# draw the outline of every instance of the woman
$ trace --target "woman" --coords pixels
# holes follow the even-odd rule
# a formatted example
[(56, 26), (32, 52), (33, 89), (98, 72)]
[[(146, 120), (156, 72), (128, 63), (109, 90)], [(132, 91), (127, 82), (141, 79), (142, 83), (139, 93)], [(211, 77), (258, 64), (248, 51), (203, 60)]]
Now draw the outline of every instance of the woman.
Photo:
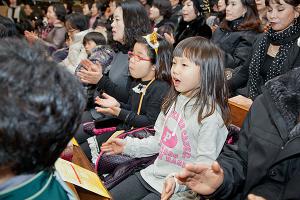
[(210, 28), (206, 23), (204, 15), (205, 10), (209, 5), (206, 6), (202, 1), (196, 0), (184, 0), (183, 2), (182, 15), (182, 20), (179, 24), (175, 38), (175, 42), (174, 46), (175, 46), (181, 41), (186, 38), (196, 36), (202, 36), (209, 39), (211, 38), (212, 32)]
[(171, 21), (169, 19), (171, 15), (171, 8), (172, 10), (171, 4), (169, 0), (154, 0), (150, 9), (149, 16), (150, 19), (152, 23), (152, 26), (158, 28), (166, 23), (171, 23)]
[[(147, 35), (151, 30), (149, 18), (143, 6), (138, 2), (134, 0), (125, 1), (117, 3), (117, 7), (114, 13), (112, 28), (112, 33), (114, 42), (112, 46), (116, 54), (110, 66), (110, 69), (107, 74), (103, 74), (99, 67), (94, 68), (91, 66), (87, 65), (83, 68), (77, 74), (80, 79), (83, 83), (93, 84), (97, 85), (97, 91), (104, 90), (107, 94), (111, 95), (119, 101), (127, 103), (129, 92), (129, 88), (131, 84), (131, 79), (129, 78), (128, 65), (129, 65), (128, 58), (128, 51), (133, 49), (135, 39), (139, 36)], [(76, 135), (76, 138), (79, 143), (85, 143), (87, 138), (85, 133), (82, 133), (83, 130), (81, 125)], [(83, 114), (82, 122), (92, 121), (94, 119), (89, 110)], [(88, 147), (81, 147), (88, 152)], [(88, 107), (95, 107), (93, 104)], [(132, 23), (133, 20), (136, 23)]]
[(50, 30), (50, 32), (48, 32), (44, 35), (43, 33), (39, 38), (35, 33), (27, 31), (24, 32), (26, 39), (31, 42), (35, 42), (38, 41), (45, 45), (49, 47), (49, 51), (52, 52), (62, 47), (64, 43), (66, 30), (64, 24), (65, 20), (66, 12), (65, 8), (63, 4), (57, 3), (59, 4), (53, 4), (48, 7), (46, 17), (47, 17), (48, 27)]
[(69, 15), (68, 14), (66, 21), (66, 27), (68, 35), (70, 42), (68, 56), (63, 60), (61, 64), (65, 66), (70, 72), (74, 74), (76, 68), (82, 60), (87, 58), (87, 56), (86, 52), (82, 43), (83, 37), (89, 32), (88, 27), (88, 23), (86, 17), (82, 14), (78, 13), (74, 13)]
[(221, 23), (212, 36), (212, 41), (218, 45), (225, 53), (225, 67), (233, 69), (244, 64), (247, 60), (249, 56), (249, 51), (251, 51), (253, 41), (260, 32), (260, 22), (255, 2), (254, 0), (226, 0), (226, 11), (225, 19)]
[(102, 7), (101, 3), (97, 2), (98, 3), (93, 3), (91, 8), (90, 11), (91, 16), (89, 20), (89, 28), (92, 28), (94, 23), (95, 23), (96, 19), (96, 18), (101, 16), (101, 7)]
[(300, 61), (299, 48), (297, 45), (297, 40), (300, 35), (300, 28), (299, 13), (297, 10), (298, 1), (294, 0), (282, 0), (278, 1), (272, 0), (267, 0), (266, 4), (268, 8), (267, 17), (271, 27), (268, 31), (258, 38), (253, 47), (252, 52), (252, 56), (232, 78), (229, 82), (230, 89), (233, 91), (237, 90), (237, 93), (254, 99), (261, 93), (264, 83), (271, 79), (292, 69), (300, 66)]

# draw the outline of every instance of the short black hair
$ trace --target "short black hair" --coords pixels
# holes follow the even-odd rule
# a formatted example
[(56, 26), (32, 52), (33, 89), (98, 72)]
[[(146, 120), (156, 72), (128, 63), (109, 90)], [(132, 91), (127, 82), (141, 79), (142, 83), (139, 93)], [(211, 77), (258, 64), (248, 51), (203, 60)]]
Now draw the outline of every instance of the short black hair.
[(61, 22), (65, 22), (66, 12), (66, 10), (63, 4), (61, 3), (56, 3), (51, 5), (49, 5), (53, 7), (53, 11), (54, 11), (57, 17), (57, 19), (61, 21)]
[(49, 170), (53, 168), (54, 163), (65, 148), (67, 144), (74, 135), (80, 121), (81, 115), (85, 107), (86, 98), (83, 91), (81, 83), (69, 72), (46, 57), (43, 48), (36, 45), (29, 45), (25, 40), (0, 40), (0, 105), (0, 167), (8, 167), (13, 173), (18, 174), (34, 173), (44, 170)]
[(88, 22), (86, 16), (85, 16), (81, 13), (73, 13), (68, 15), (67, 14), (66, 21), (67, 22), (68, 22), (72, 28), (80, 31), (83, 31), (88, 29)]
[(84, 45), (89, 41), (93, 41), (97, 44), (95, 45), (106, 45), (106, 40), (102, 33), (96, 32), (90, 32), (86, 34), (83, 39), (83, 45)]

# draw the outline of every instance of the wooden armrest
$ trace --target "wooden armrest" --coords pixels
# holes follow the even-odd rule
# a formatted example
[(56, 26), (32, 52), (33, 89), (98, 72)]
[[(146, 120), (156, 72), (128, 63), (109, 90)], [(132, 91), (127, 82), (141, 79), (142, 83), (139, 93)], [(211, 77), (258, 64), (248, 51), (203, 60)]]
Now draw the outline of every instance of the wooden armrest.
[(246, 116), (252, 104), (252, 100), (243, 96), (239, 95), (234, 97), (228, 99), (228, 101), (231, 113), (231, 123), (239, 127), (241, 127)]

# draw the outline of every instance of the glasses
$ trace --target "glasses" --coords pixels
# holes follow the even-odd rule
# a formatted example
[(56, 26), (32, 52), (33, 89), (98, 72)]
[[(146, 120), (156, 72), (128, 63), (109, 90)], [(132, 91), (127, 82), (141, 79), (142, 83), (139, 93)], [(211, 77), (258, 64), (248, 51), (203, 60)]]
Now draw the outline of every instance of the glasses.
[(149, 58), (142, 58), (141, 56), (137, 55), (130, 51), (128, 53), (129, 59), (134, 58), (136, 62), (137, 61), (138, 62), (142, 60), (143, 61), (151, 61), (151, 59)]

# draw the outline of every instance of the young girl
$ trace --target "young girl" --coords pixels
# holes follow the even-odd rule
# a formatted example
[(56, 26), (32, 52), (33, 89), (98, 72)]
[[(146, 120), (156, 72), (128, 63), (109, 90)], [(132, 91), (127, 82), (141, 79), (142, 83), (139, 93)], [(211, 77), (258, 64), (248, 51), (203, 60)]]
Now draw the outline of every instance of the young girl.
[[(165, 40), (155, 32), (145, 37), (138, 38), (133, 48), (133, 52), (129, 52), (129, 68), (130, 74), (135, 80), (133, 81), (129, 90), (129, 99), (127, 103), (118, 102), (113, 96), (117, 96), (119, 94), (111, 94), (112, 96), (105, 93), (102, 94), (101, 98), (97, 96), (95, 103), (99, 105), (96, 108), (97, 111), (106, 115), (111, 115), (117, 118), (121, 123), (117, 126), (117, 130), (127, 130), (133, 127), (142, 127), (154, 125), (159, 113), (162, 102), (169, 89), (171, 81), (171, 77), (170, 73), (171, 67), (172, 46)], [(87, 139), (88, 134), (84, 133), (80, 136), (76, 136), (82, 141), (83, 138), (88, 141), (80, 145), (88, 156), (92, 155), (92, 161), (95, 161), (98, 155), (101, 144), (107, 140), (114, 132), (110, 132), (96, 136)], [(101, 120), (98, 124), (102, 124)]]
[[(114, 200), (123, 199), (159, 199), (163, 190), (164, 179), (173, 173), (179, 171), (184, 167), (186, 163), (211, 163), (216, 159), (220, 152), (226, 139), (228, 132), (226, 126), (228, 120), (227, 91), (225, 81), (223, 65), (223, 56), (220, 49), (208, 40), (201, 37), (193, 37), (184, 40), (178, 44), (173, 53), (173, 63), (171, 72), (173, 84), (169, 93), (163, 104), (161, 112), (156, 122), (155, 126), (156, 134), (145, 139), (127, 138), (123, 140), (116, 138), (107, 142), (102, 145), (101, 150), (110, 154), (116, 154), (123, 153), (135, 157), (144, 157), (160, 153), (154, 163), (140, 172), (130, 176), (110, 191)], [(175, 192), (186, 189), (185, 188), (176, 187)]]

